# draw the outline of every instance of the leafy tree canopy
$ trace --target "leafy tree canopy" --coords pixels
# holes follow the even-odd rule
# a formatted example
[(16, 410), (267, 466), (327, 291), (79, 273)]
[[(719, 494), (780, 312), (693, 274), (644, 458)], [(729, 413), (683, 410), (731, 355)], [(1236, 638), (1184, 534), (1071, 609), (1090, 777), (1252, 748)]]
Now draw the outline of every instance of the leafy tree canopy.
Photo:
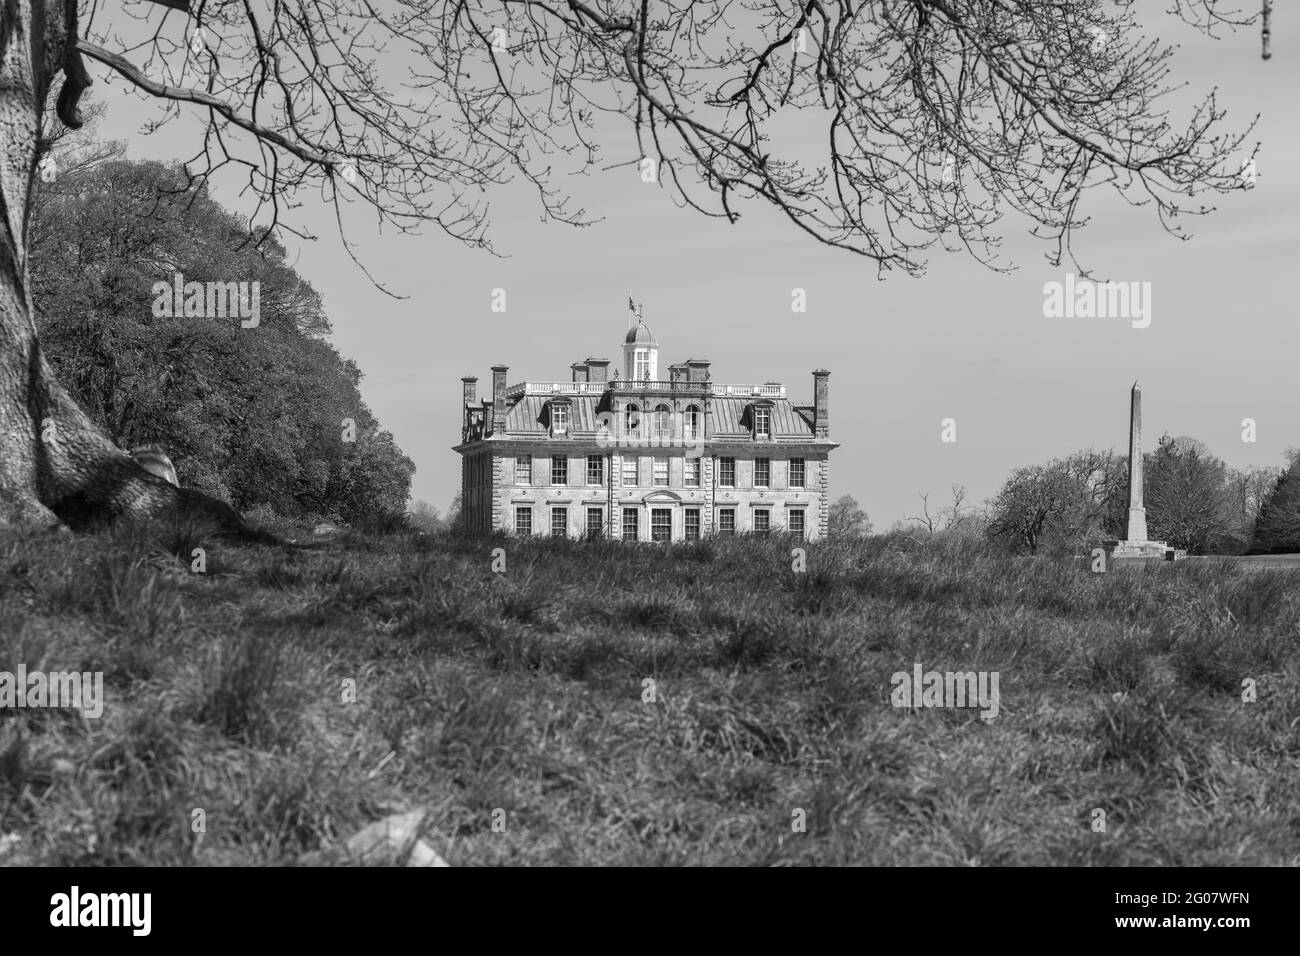
[[(286, 515), (331, 514), (346, 520), (404, 511), (414, 467), (359, 397), (360, 370), (323, 339), (330, 329), (319, 295), (286, 261), (284, 249), (270, 237), (254, 235), (174, 165), (113, 160), (67, 174), (41, 186), (33, 213), (31, 271), (38, 327), (46, 356), (81, 408), (123, 448), (156, 441), (170, 453), (184, 484), (247, 509), (262, 504)], [(179, 274), (183, 283), (249, 283), (241, 312), (222, 317), (174, 315), (174, 295), (160, 295), (161, 285), (174, 288)], [(251, 312), (253, 283), (258, 284), (256, 325), (243, 315)]]

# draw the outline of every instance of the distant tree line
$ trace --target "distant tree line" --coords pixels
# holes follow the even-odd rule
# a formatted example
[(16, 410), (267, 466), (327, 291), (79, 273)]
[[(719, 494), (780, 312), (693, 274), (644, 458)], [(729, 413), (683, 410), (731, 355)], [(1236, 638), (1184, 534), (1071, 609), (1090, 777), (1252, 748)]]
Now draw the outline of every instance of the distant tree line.
[[(1288, 470), (1265, 467), (1231, 468), (1196, 439), (1164, 435), (1155, 450), (1143, 457), (1143, 491), (1149, 537), (1196, 554), (1238, 554), (1260, 550), (1300, 550), (1300, 478), (1294, 462)], [(986, 536), (1021, 554), (1083, 553), (1103, 540), (1125, 538), (1127, 531), (1128, 499), (1128, 458), (1106, 451), (1085, 450), (1045, 463), (1015, 469), (988, 506)]]
[(872, 532), (872, 525), (867, 514), (860, 506), (858, 501), (852, 496), (845, 494), (830, 505), (828, 513), (828, 537), (839, 540), (864, 537)]
[[(230, 502), (242, 512), (265, 506), (284, 516), (323, 515), (349, 521), (405, 513), (414, 466), (360, 398), (361, 371), (324, 340), (331, 328), (319, 295), (288, 263), (284, 247), (269, 235), (253, 235), (202, 188), (194, 188), (179, 165), (124, 161), (101, 149), (96, 163), (64, 163), (64, 172), (38, 189), (31, 226), (31, 276), (40, 341), (59, 378), (82, 408), (123, 448), (156, 441), (171, 455), (183, 484)], [(239, 318), (159, 316), (155, 284), (172, 284), (177, 273), (187, 282), (259, 282), (259, 314), (257, 327), (242, 327)]]
[(1258, 515), (1251, 549), (1252, 553), (1291, 553), (1300, 552), (1300, 448), (1287, 451), (1289, 463), (1272, 483), (1269, 492), (1262, 502)]
[(464, 532), (461, 507), (461, 495), (457, 493), (445, 514), (440, 514), (436, 506), (423, 499), (414, 501), (407, 516), (408, 527), (425, 533), (444, 532)]

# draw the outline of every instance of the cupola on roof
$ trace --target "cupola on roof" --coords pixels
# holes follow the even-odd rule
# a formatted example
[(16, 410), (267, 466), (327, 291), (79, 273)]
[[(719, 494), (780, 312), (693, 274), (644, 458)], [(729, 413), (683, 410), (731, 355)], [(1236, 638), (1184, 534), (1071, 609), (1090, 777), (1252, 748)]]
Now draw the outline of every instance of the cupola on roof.
[(637, 324), (634, 328), (629, 330), (626, 337), (625, 344), (645, 345), (658, 347), (657, 339), (652, 331), (642, 320), (638, 318)]

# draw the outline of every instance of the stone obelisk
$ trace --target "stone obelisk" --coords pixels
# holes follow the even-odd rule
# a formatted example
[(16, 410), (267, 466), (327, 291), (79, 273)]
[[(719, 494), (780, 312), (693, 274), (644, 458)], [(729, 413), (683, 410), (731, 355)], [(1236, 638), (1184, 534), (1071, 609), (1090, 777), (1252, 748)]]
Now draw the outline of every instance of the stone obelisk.
[(1149, 540), (1148, 535), (1143, 493), (1143, 463), (1141, 441), (1142, 409), (1142, 394), (1140, 385), (1136, 381), (1131, 390), (1128, 473), (1129, 483), (1129, 500), (1126, 539), (1118, 541), (1103, 542), (1113, 558), (1178, 560), (1187, 554), (1181, 549), (1169, 548), (1166, 542)]
[(1129, 503), (1126, 538), (1127, 542), (1144, 542), (1148, 540), (1145, 510), (1143, 502), (1143, 464), (1141, 445), (1141, 429), (1142, 415), (1141, 408), (1142, 394), (1140, 385), (1135, 382), (1131, 391), (1130, 431), (1128, 471), (1129, 485)]

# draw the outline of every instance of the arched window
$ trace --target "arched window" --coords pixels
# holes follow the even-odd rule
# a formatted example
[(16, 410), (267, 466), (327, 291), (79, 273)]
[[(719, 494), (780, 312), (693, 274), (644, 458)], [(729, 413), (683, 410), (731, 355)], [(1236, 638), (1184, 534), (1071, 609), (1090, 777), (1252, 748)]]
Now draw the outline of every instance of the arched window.
[(625, 415), (625, 433), (628, 435), (635, 435), (639, 434), (639, 408), (635, 403), (631, 403), (626, 406)]
[(656, 407), (654, 424), (655, 426), (655, 437), (660, 439), (669, 438), (671, 433), (670, 420), (670, 411), (667, 405), (661, 404)]
[(700, 409), (695, 405), (688, 405), (685, 411), (684, 420), (684, 437), (687, 441), (702, 437), (702, 425)]

